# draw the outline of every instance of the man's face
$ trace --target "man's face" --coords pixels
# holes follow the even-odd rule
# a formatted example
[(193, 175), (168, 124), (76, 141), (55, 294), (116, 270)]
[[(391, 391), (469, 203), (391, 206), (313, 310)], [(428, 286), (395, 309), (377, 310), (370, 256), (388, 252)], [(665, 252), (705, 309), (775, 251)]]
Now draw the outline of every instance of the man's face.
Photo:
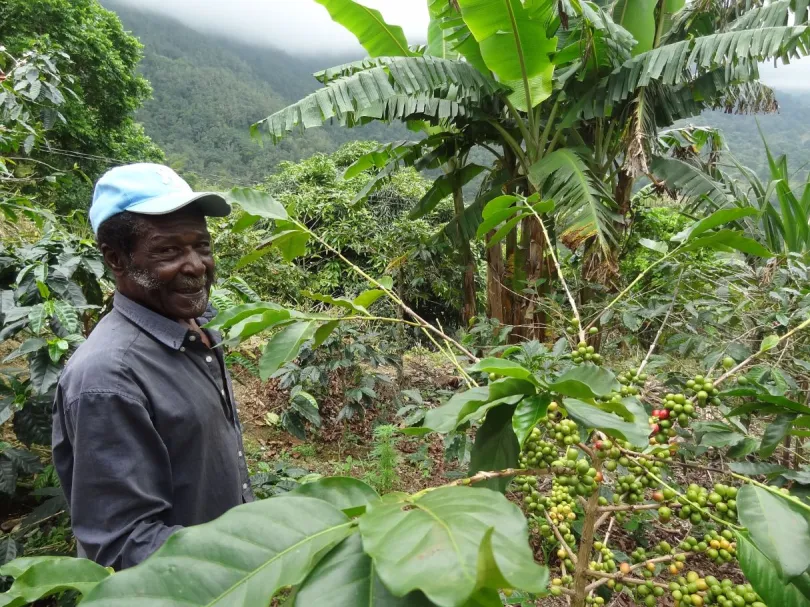
[(167, 317), (178, 320), (187, 320), (202, 316), (206, 309), (215, 274), (215, 265), (211, 248), (211, 241), (204, 216), (193, 210), (182, 210), (168, 215), (154, 216), (143, 216), (145, 227), (141, 230), (129, 262), (118, 277), (118, 288), (126, 296)]

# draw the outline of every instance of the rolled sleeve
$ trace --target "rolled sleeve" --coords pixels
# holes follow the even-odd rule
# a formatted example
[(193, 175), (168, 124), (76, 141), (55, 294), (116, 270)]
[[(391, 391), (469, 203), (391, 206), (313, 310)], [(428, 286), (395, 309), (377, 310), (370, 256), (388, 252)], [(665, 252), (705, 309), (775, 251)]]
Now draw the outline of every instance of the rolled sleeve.
[(180, 525), (170, 525), (173, 497), (172, 473), (169, 453), (151, 419), (146, 405), (130, 395), (114, 392), (97, 391), (84, 393), (70, 403), (56, 403), (53, 436), (54, 461), (61, 479), (69, 479), (70, 508), (74, 533), (85, 556), (103, 565), (121, 569), (136, 565), (157, 550), (171, 534), (180, 529)]

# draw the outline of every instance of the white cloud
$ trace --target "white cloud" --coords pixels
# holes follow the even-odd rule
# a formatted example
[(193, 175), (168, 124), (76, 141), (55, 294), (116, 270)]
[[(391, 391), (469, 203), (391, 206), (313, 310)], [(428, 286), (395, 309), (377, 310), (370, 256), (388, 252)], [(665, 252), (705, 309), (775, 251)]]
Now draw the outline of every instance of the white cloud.
[[(196, 30), (221, 34), (248, 42), (300, 53), (313, 53), (362, 51), (354, 36), (332, 21), (327, 11), (313, 0), (183, 0), (116, 0), (124, 4), (171, 16)], [(425, 0), (364, 0), (363, 4), (381, 11), (387, 22), (402, 26), (410, 44), (424, 43), (429, 19)]]

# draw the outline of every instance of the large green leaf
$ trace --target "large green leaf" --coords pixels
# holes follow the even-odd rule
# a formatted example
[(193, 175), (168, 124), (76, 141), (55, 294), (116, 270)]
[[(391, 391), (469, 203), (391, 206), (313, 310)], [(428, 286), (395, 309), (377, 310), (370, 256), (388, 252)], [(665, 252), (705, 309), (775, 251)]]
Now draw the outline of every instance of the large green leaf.
[(6, 593), (0, 594), (0, 607), (19, 607), (72, 589), (82, 594), (88, 594), (97, 584), (111, 575), (108, 569), (89, 560), (69, 557), (42, 557), (35, 559), (19, 559), (5, 565), (0, 571), (4, 575), (12, 575), (16, 578), (12, 586)]
[(317, 327), (316, 321), (302, 321), (291, 324), (274, 335), (267, 343), (259, 363), (260, 375), (264, 382), (284, 364), (295, 358), (305, 342), (312, 337)]
[(281, 499), (271, 499), (245, 504), (233, 509), (212, 522), (183, 529), (172, 535), (156, 553), (138, 566), (118, 573), (99, 584), (83, 602), (82, 606), (113, 605), (124, 607), (144, 607), (163, 605), (250, 607), (267, 604), (279, 589), (300, 583), (325, 551), (336, 545), (351, 533), (352, 522), (343, 513), (324, 501), (310, 498), (289, 496)]
[(551, 153), (532, 165), (529, 172), (529, 178), (538, 191), (542, 192), (544, 198), (552, 200), (557, 208), (557, 217), (563, 232), (563, 240), (575, 249), (579, 243), (594, 235), (603, 251), (610, 251), (612, 246), (617, 242), (615, 224), (619, 218), (614, 213), (615, 203), (610, 194), (596, 177), (585, 162), (581, 154), (569, 148), (562, 148)]
[(525, 110), (534, 108), (551, 95), (554, 66), (549, 56), (556, 51), (556, 38), (548, 38), (544, 22), (532, 20), (520, 0), (459, 0), (463, 20), (479, 45), (482, 57), (487, 66), (498, 78), (513, 90), (509, 98), (518, 109)]
[(546, 417), (548, 407), (551, 402), (551, 397), (549, 393), (544, 393), (527, 397), (520, 401), (516, 408), (512, 418), (512, 427), (520, 445), (522, 447), (531, 433), (533, 429), (542, 419)]
[(599, 408), (574, 398), (567, 398), (563, 401), (568, 415), (579, 425), (585, 428), (600, 430), (611, 436), (625, 439), (635, 446), (647, 446), (648, 438), (651, 431), (646, 417), (637, 414), (633, 422), (629, 422), (616, 415), (606, 412)]
[(753, 215), (757, 215), (758, 210), (748, 207), (740, 208), (720, 209), (707, 217), (691, 225), (681, 232), (672, 237), (672, 241), (689, 241), (712, 229)]
[(295, 592), (288, 605), (292, 607), (311, 607), (328, 602), (329, 607), (429, 607), (433, 604), (420, 592), (414, 592), (398, 599), (384, 586), (376, 572), (371, 558), (364, 552), (360, 533), (355, 533), (345, 539), (321, 560)]
[(510, 360), (499, 358), (483, 358), (469, 369), (470, 372), (493, 373), (500, 376), (517, 378), (518, 379), (528, 379), (533, 378), (531, 371), (527, 369), (518, 363)]
[(773, 256), (771, 252), (753, 239), (744, 236), (735, 230), (723, 229), (698, 238), (691, 239), (680, 248), (681, 252), (685, 252), (704, 249), (713, 249), (729, 251), (739, 251), (743, 253), (756, 256), (767, 259)]
[(655, 16), (657, 4), (657, 0), (619, 0), (613, 7), (613, 21), (624, 28), (638, 41), (631, 52), (635, 55), (652, 49), (656, 30), (656, 21)]
[(491, 383), (487, 386), (477, 387), (454, 395), (444, 405), (427, 411), (424, 419), (423, 426), (433, 431), (444, 433), (452, 431), (459, 425), (480, 418), (487, 409), (500, 404), (516, 404), (525, 396), (533, 395), (536, 391), (534, 384), (524, 380), (513, 378), (507, 378)]
[(260, 316), (268, 311), (280, 311), (284, 309), (277, 304), (262, 302), (238, 305), (219, 312), (215, 318), (205, 325), (205, 328), (221, 331), (225, 330), (252, 316)]
[(327, 477), (314, 482), (304, 484), (286, 495), (297, 495), (319, 499), (329, 503), (349, 516), (356, 516), (363, 513), (368, 505), (378, 502), (381, 498), (374, 489), (362, 481), (349, 477)]
[(587, 399), (606, 396), (615, 391), (619, 390), (621, 386), (612, 372), (602, 367), (591, 364), (584, 364), (571, 368), (556, 378), (549, 386), (549, 390), (563, 395), (581, 399)]
[(229, 202), (238, 204), (246, 212), (251, 215), (274, 220), (288, 220), (289, 216), (283, 206), (268, 194), (251, 188), (233, 188), (226, 196)]
[(740, 566), (746, 578), (768, 607), (807, 607), (810, 602), (810, 597), (803, 596), (794, 584), (785, 582), (776, 573), (774, 564), (756, 547), (747, 534), (743, 532), (737, 532), (737, 553)]
[(375, 59), (374, 66), (328, 82), (326, 86), (294, 104), (283, 109), (254, 125), (251, 130), (258, 133), (267, 132), (276, 142), (297, 128), (307, 129), (318, 126), (333, 118), (343, 125), (350, 126), (361, 124), (372, 118), (389, 121), (414, 119), (425, 120), (437, 125), (469, 114), (468, 105), (473, 109), (504, 89), (465, 61), (425, 57), (389, 57)]
[(351, 0), (314, 0), (327, 9), (333, 20), (343, 26), (353, 34), (371, 57), (386, 56), (408, 56), (414, 54), (409, 49), (407, 40), (401, 27), (391, 25), (385, 22), (380, 12)]
[(489, 490), (464, 487), (445, 487), (426, 492), (418, 498), (402, 503), (384, 503), (369, 510), (360, 520), (360, 530), (365, 550), (372, 558), (382, 581), (394, 594), (402, 596), (415, 590), (420, 590), (439, 607), (452, 607), (464, 605), (477, 589), (495, 589), (505, 587), (532, 592), (542, 592), (548, 584), (548, 570), (535, 563), (528, 541), (527, 521), (517, 506), (508, 501), (503, 495)]
[[(512, 427), (512, 417), (515, 410), (514, 406), (504, 404), (489, 410), (483, 423), (477, 431), (471, 454), (469, 473), (470, 477), (479, 471), (496, 471), (516, 467), (520, 450), (518, 439)], [(476, 485), (498, 491), (504, 492), (510, 480), (509, 478), (495, 478)]]
[(748, 530), (758, 549), (774, 563), (783, 578), (790, 579), (804, 573), (810, 566), (810, 523), (807, 515), (791, 502), (768, 491), (752, 485), (746, 485), (739, 489), (737, 500), (737, 508), (740, 521)]

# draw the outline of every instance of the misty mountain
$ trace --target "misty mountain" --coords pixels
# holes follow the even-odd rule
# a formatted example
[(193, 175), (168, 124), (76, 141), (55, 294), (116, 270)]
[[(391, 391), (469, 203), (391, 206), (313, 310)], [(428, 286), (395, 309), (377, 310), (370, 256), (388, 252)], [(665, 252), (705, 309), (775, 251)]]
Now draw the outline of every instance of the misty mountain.
[(103, 0), (104, 6), (118, 14), (125, 28), (141, 40), (145, 50), (140, 70), (153, 86), (153, 96), (136, 115), (151, 138), (165, 151), (169, 163), (189, 178), (213, 185), (248, 185), (263, 180), (282, 160), (296, 161), (318, 152), (330, 153), (347, 141), (359, 139), (389, 140), (414, 138), (404, 127), (372, 124), (356, 129), (347, 129), (331, 126), (291, 135), (275, 147), (269, 139), (262, 145), (249, 137), (249, 126), (322, 86), (311, 74), (321, 69), (360, 58), (353, 56), (296, 57), (283, 52), (244, 44), (195, 31), (170, 18), (137, 10), (108, 0)]
[[(198, 32), (168, 17), (144, 12), (107, 0), (103, 0), (104, 5), (118, 13), (123, 23), (144, 45), (144, 57), (140, 69), (153, 86), (154, 95), (137, 114), (149, 134), (166, 152), (169, 162), (188, 177), (217, 185), (247, 185), (263, 180), (281, 161), (302, 159), (318, 152), (331, 152), (348, 140), (365, 139), (384, 141), (413, 138), (414, 134), (399, 125), (372, 124), (356, 129), (326, 127), (292, 135), (276, 146), (266, 139), (263, 147), (249, 137), (250, 125), (320, 87), (311, 73), (324, 68), (360, 58), (356, 56), (294, 56), (287, 53)], [(724, 131), (730, 148), (738, 160), (764, 176), (767, 172), (767, 162), (757, 126), (758, 120), (773, 153), (787, 153), (793, 170), (804, 169), (810, 146), (810, 103), (802, 95), (779, 92), (780, 110), (778, 114), (759, 116), (741, 116), (710, 112), (687, 121), (692, 124), (716, 126)]]

